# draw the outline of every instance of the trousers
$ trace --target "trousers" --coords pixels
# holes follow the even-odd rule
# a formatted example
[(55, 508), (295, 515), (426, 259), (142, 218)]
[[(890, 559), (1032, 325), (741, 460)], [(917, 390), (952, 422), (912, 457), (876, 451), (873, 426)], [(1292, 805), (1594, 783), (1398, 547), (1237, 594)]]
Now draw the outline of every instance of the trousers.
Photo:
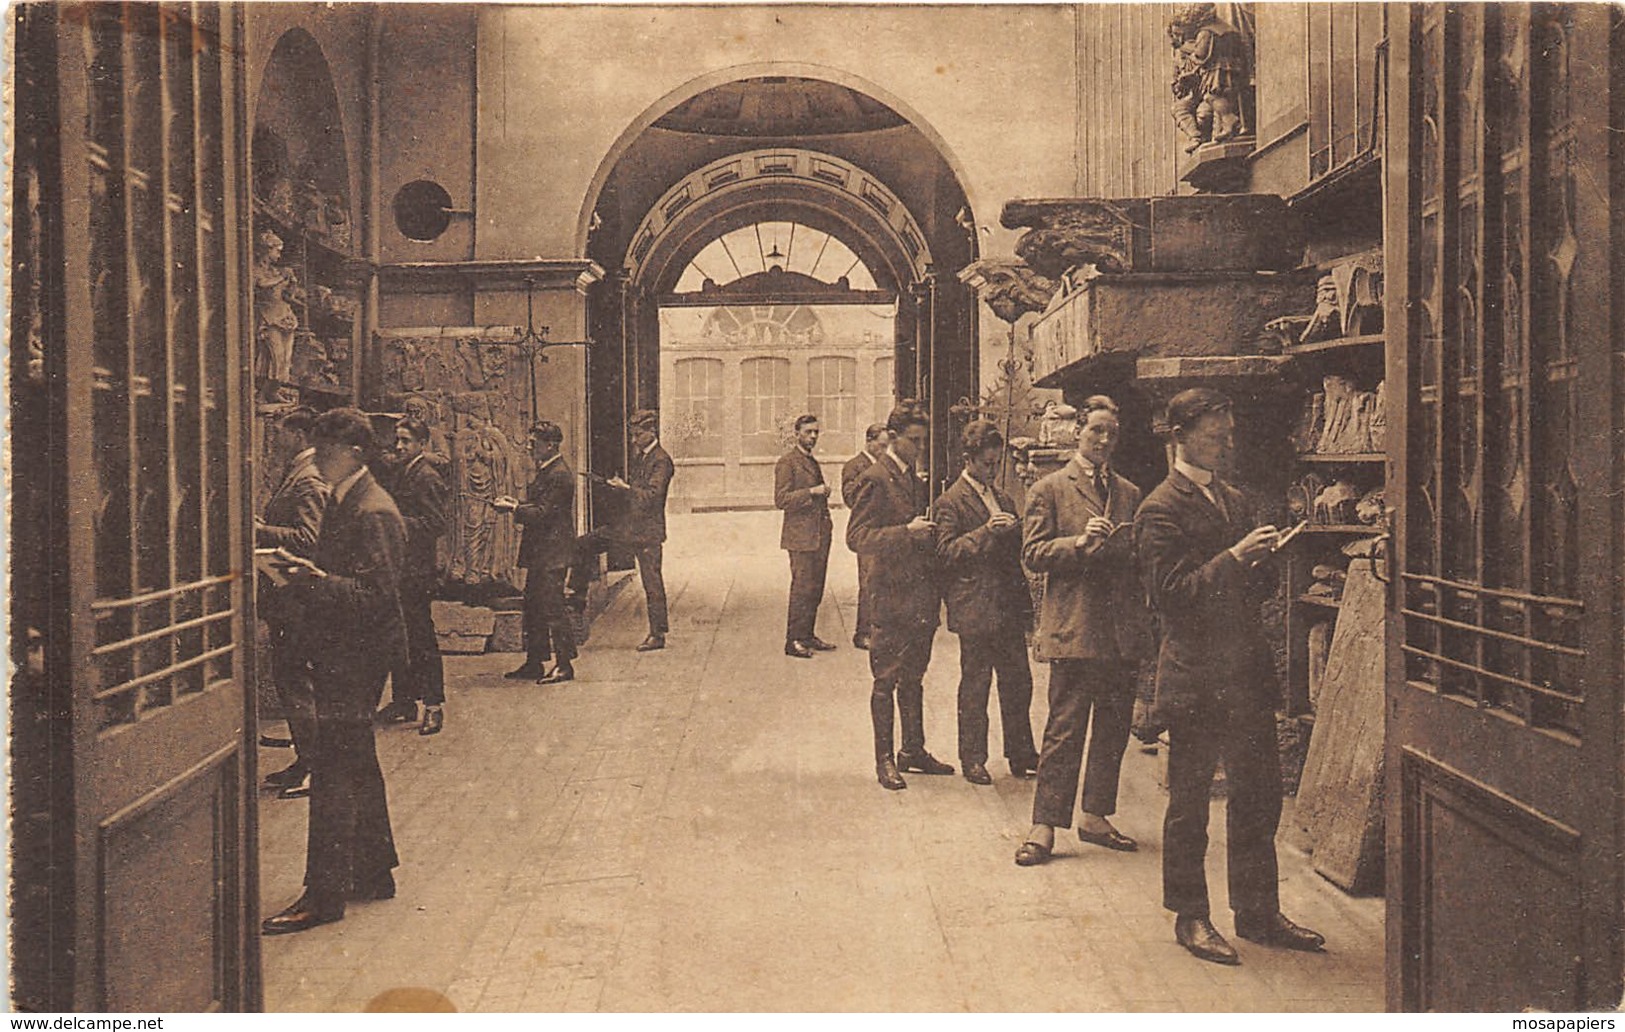
[(561, 662), (573, 661), (577, 655), (573, 623), (565, 605), (564, 593), (566, 568), (541, 569), (535, 568), (527, 571), (524, 595), (524, 631), (528, 665), (539, 667), (556, 655)]
[(400, 599), (407, 640), (407, 664), (405, 670), (397, 674), (392, 696), (395, 701), (420, 700), (428, 705), (444, 704), (444, 671), (432, 614), (432, 583), (402, 581)]
[(869, 652), (869, 660), (873, 682), (870, 702), (876, 760), (894, 755), (894, 714), (902, 729), (902, 754), (916, 754), (926, 751), (923, 721), (923, 678), (929, 663), (936, 627), (932, 626), (878, 627), (874, 629)]
[(818, 550), (793, 550), (788, 552), (791, 576), (788, 602), (786, 642), (804, 641), (815, 636), (817, 612), (825, 591), (829, 551), (827, 542)]
[[(1081, 773), (1084, 781), (1082, 811), (1102, 817), (1115, 813), (1122, 761), (1132, 720), (1135, 666), (1116, 660), (1060, 659), (1050, 662), (1049, 709), (1038, 766), (1032, 822), (1060, 828), (1071, 828)], [(1083, 764), (1087, 740), (1087, 768)]]
[(1176, 719), (1169, 728), (1169, 799), (1164, 825), (1163, 859), (1164, 907), (1181, 915), (1210, 916), (1205, 864), (1212, 779), (1220, 759), (1225, 765), (1228, 792), (1227, 817), (1228, 886), (1231, 909), (1238, 913), (1272, 915), (1279, 910), (1277, 858), (1274, 841), (1282, 810), (1282, 786), (1274, 715), (1270, 709), (1256, 706), (1222, 707), (1201, 717)]
[[(316, 692), (315, 748), (311, 760), (311, 784), (305, 881), (308, 892), (319, 905), (341, 908), (354, 883), (375, 879), (398, 865), (383, 777), (378, 763), (371, 712), (384, 691), (385, 670), (362, 674), (353, 684), (317, 684)], [(350, 694), (365, 694), (369, 701), (358, 707)]]
[(295, 628), (278, 623), (270, 623), (270, 654), (272, 678), (284, 716), (288, 723), (297, 761), (308, 763), (315, 744), (315, 708), (309, 659), (298, 643)]
[[(645, 595), (650, 635), (663, 636), (669, 632), (669, 621), (666, 590), (663, 579), (663, 545), (659, 542), (646, 543), (624, 543), (634, 556)], [(571, 592), (583, 596), (594, 575), (588, 568), (590, 560), (619, 544), (608, 531), (596, 530), (576, 539), (574, 562), (568, 576), (568, 585)]]
[(1032, 733), (1030, 711), (1033, 685), (1024, 635), (1020, 628), (1012, 626), (1006, 632), (990, 635), (960, 635), (960, 677), (957, 702), (958, 714), (959, 756), (964, 764), (985, 763), (988, 757), (988, 707), (991, 684), (996, 670), (1005, 757), (1013, 763), (1030, 762), (1036, 754)]

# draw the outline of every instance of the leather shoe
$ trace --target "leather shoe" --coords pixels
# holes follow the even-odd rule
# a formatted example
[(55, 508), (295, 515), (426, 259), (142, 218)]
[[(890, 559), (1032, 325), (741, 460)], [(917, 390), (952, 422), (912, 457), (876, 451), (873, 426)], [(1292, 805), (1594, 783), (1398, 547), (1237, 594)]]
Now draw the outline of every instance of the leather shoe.
[(963, 765), (963, 775), (966, 780), (977, 785), (991, 785), (994, 781), (983, 763), (962, 761)]
[(1110, 849), (1127, 852), (1135, 852), (1138, 848), (1137, 841), (1131, 837), (1123, 834), (1114, 828), (1105, 833), (1090, 832), (1080, 827), (1077, 832), (1079, 840), (1085, 843), (1098, 845)]
[(535, 680), (543, 676), (545, 672), (544, 667), (527, 662), (519, 667), (503, 675), (505, 679), (514, 680)]
[(1178, 915), (1176, 919), (1175, 928), (1176, 941), (1199, 959), (1223, 965), (1238, 965), (1241, 961), (1236, 951), (1213, 926), (1208, 917), (1200, 916)]
[(417, 720), (418, 716), (418, 703), (414, 700), (395, 700), (375, 713), (375, 719), (380, 723), (405, 723)]
[(923, 750), (917, 754), (897, 753), (897, 765), (902, 772), (915, 772), (933, 775), (951, 775), (955, 773), (955, 768), (937, 759), (927, 752)]
[(870, 646), (870, 636), (866, 634), (857, 634), (852, 640), (853, 647), (860, 650), (868, 650)]
[(831, 651), (836, 650), (837, 646), (821, 639), (814, 635), (802, 641), (802, 644), (815, 651)]
[(303, 931), (323, 924), (335, 922), (344, 918), (344, 907), (342, 902), (335, 906), (322, 906), (313, 901), (308, 892), (287, 908), (262, 922), (262, 935), (288, 934)]
[(642, 642), (636, 647), (636, 651), (643, 652), (661, 650), (666, 647), (665, 635), (661, 635), (651, 634)]
[(1018, 848), (1015, 855), (1015, 863), (1019, 866), (1036, 866), (1046, 863), (1051, 857), (1053, 848), (1039, 842), (1025, 841)]
[(813, 654), (806, 644), (800, 641), (790, 641), (785, 644), (784, 651), (785, 655), (795, 658), (808, 659), (812, 658)]
[(1030, 760), (1020, 761), (1014, 760), (1009, 762), (1012, 776), (1021, 779), (1031, 778), (1036, 776), (1038, 769), (1038, 762), (1036, 758)]
[(299, 781), (286, 785), (277, 792), (277, 799), (292, 799), (309, 797), (311, 781), (308, 770)]
[(396, 896), (396, 885), (391, 872), (386, 870), (380, 875), (371, 878), (354, 881), (350, 895), (350, 899), (366, 901), (380, 901), (392, 899)]
[(267, 787), (281, 789), (301, 784), (307, 777), (308, 771), (304, 764), (297, 761), (283, 769), (266, 775), (263, 780), (263, 784)]
[(560, 663), (551, 671), (537, 680), (539, 684), (555, 684), (573, 681), (575, 677), (574, 667), (567, 663)]
[(422, 723), (419, 729), (419, 735), (426, 736), (437, 734), (443, 729), (444, 719), (442, 707), (435, 705), (431, 706), (425, 706)]
[(1319, 952), (1324, 950), (1325, 940), (1321, 934), (1298, 925), (1278, 912), (1261, 918), (1255, 918), (1250, 915), (1236, 914), (1235, 931), (1238, 936), (1262, 944), (1306, 952)]
[(889, 756), (877, 761), (876, 771), (879, 784), (884, 788), (890, 790), (899, 790), (906, 789), (907, 783), (903, 778), (894, 759)]

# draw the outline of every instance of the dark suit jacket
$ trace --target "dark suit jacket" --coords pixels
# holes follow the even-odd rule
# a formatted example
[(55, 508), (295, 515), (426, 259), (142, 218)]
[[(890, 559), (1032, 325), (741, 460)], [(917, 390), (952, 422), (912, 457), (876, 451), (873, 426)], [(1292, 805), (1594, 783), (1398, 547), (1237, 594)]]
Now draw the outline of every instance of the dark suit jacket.
[(821, 466), (818, 461), (797, 447), (781, 457), (775, 465), (774, 506), (784, 511), (780, 548), (789, 551), (827, 551), (832, 538), (832, 522), (829, 512), (827, 495), (813, 495), (812, 489), (825, 483)]
[(1146, 594), (1162, 622), (1163, 637), (1157, 668), (1157, 708), (1162, 717), (1201, 716), (1218, 706), (1274, 708), (1279, 696), (1272, 656), (1262, 632), (1259, 604), (1274, 592), (1276, 577), (1271, 563), (1248, 571), (1227, 550), (1256, 525), (1254, 509), (1242, 493), (1229, 485), (1221, 486), (1228, 520), (1186, 476), (1174, 471), (1144, 500), (1135, 519), (1136, 539)]
[[(1034, 645), (1038, 660), (1082, 659), (1135, 661), (1148, 658), (1154, 645), (1150, 619), (1134, 560), (1132, 521), (1142, 499), (1138, 487), (1114, 472), (1104, 499), (1074, 459), (1037, 482), (1029, 492), (1023, 524), (1023, 560), (1029, 570), (1045, 578)], [(1101, 515), (1125, 527), (1087, 554), (1075, 545), (1090, 518)]]
[(933, 628), (939, 623), (940, 607), (934, 541), (929, 537), (917, 539), (905, 530), (906, 524), (926, 510), (926, 486), (910, 471), (901, 471), (888, 455), (880, 457), (856, 481), (846, 539), (851, 551), (873, 557), (869, 583), (875, 626), (899, 630)]
[(402, 579), (421, 588), (434, 582), (436, 571), (437, 540), (448, 530), (450, 522), (450, 493), (443, 479), (426, 454), (409, 462), (400, 469), (390, 492), (405, 524), (406, 534), (405, 568)]
[(364, 472), (341, 501), (334, 504), (326, 512), (314, 559), (328, 576), (298, 583), (281, 590), (296, 594), (292, 600), (301, 613), (302, 638), (312, 657), (319, 710), (354, 719), (370, 720), (385, 673), (406, 667), (406, 637), (400, 602), (400, 588), (406, 545), (406, 529), (395, 503), (369, 472)]
[(844, 504), (850, 509), (852, 505), (856, 482), (860, 475), (874, 464), (874, 458), (867, 451), (861, 450), (844, 464), (841, 474), (841, 497)]
[[(1003, 532), (996, 532), (986, 524), (991, 515), (980, 497), (962, 477), (955, 480), (937, 499), (932, 512), (936, 530), (936, 554), (940, 564), (942, 592), (946, 603), (948, 630), (963, 635), (1023, 634), (1030, 624), (1032, 616), (1031, 596), (1021, 564), (1021, 537), (1019, 524)], [(1001, 491), (992, 490), (1002, 511), (1014, 513), (1013, 503)]]
[(575, 534), (575, 477), (566, 459), (561, 455), (544, 470), (539, 471), (528, 487), (525, 501), (514, 511), (514, 519), (522, 528), (518, 565), (528, 570), (545, 569), (565, 569), (570, 565)]
[(625, 545), (646, 546), (663, 542), (666, 537), (666, 521), (665, 510), (668, 491), (674, 472), (674, 465), (668, 453), (657, 442), (648, 455), (634, 454), (631, 459), (631, 468), (626, 478), (630, 490), (623, 492), (627, 500), (627, 510), (612, 535)]
[(280, 547), (295, 555), (310, 558), (314, 553), (329, 495), (329, 488), (316, 469), (313, 456), (306, 455), (290, 463), (281, 481), (267, 502), (262, 518), (266, 526), (256, 530), (256, 547)]

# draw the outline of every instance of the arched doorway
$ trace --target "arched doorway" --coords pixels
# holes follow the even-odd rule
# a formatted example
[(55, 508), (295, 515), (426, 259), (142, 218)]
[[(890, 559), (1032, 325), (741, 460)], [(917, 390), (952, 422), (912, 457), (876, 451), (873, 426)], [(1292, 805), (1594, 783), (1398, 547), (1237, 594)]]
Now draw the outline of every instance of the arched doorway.
[[(624, 415), (632, 409), (661, 407), (659, 309), (677, 293), (678, 281), (700, 251), (733, 230), (757, 224), (796, 224), (841, 240), (873, 275), (875, 290), (896, 305), (891, 333), (893, 397), (919, 397), (928, 402), (938, 423), (930, 468), (934, 486), (945, 483), (951, 467), (949, 409), (954, 400), (977, 393), (975, 300), (953, 274), (977, 256), (965, 190), (935, 135), (860, 88), (808, 75), (754, 75), (720, 82), (682, 97), (666, 99), (602, 170), (587, 219), (587, 254), (610, 272), (589, 298), (590, 335), (597, 343), (590, 386), (592, 461), (601, 472), (624, 462)], [(755, 301), (794, 300), (771, 282), (757, 281)]]

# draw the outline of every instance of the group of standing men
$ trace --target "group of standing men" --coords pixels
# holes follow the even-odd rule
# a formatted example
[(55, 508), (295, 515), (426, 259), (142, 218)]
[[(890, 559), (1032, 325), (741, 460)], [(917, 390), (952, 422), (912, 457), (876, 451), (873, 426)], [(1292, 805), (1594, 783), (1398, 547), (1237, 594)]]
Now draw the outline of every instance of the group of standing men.
[[(1055, 829), (1071, 827), (1082, 781), (1079, 840), (1117, 851), (1134, 852), (1139, 844), (1112, 825), (1140, 663), (1156, 658), (1156, 714), (1169, 729), (1169, 800), (1163, 835), (1163, 903), (1175, 916), (1175, 939), (1195, 956), (1218, 964), (1239, 964), (1239, 954), (1212, 924), (1205, 869), (1211, 783), (1221, 759), (1228, 777), (1229, 900), (1238, 937), (1286, 949), (1320, 951), (1325, 939), (1280, 914), (1275, 837), (1281, 811), (1281, 783), (1274, 722), (1276, 675), (1257, 611), (1277, 580), (1268, 563), (1281, 541), (1276, 527), (1258, 524), (1245, 496), (1219, 476), (1230, 467), (1235, 426), (1229, 400), (1202, 387), (1177, 394), (1168, 405), (1175, 460), (1167, 478), (1146, 497), (1111, 465), (1120, 433), (1118, 405), (1105, 395), (1088, 398), (1077, 415), (1076, 453), (1063, 468), (1033, 484), (1022, 516), (996, 484), (1007, 444), (992, 422), (972, 420), (960, 434), (965, 470), (931, 505), (921, 468), (929, 439), (930, 417), (918, 402), (902, 401), (844, 470), (842, 492), (850, 511), (846, 540), (859, 562), (859, 612), (854, 644), (868, 647), (872, 681), (870, 707), (878, 782), (888, 790), (906, 789), (905, 773), (954, 774), (926, 750), (922, 688), (943, 603), (950, 631), (959, 636), (958, 749), (965, 779), (987, 786), (988, 701), (996, 672), (1005, 750), (1014, 777), (1036, 777), (1032, 827), (1015, 856), (1018, 866), (1043, 864), (1055, 848)], [(792, 580), (785, 653), (802, 658), (823, 644), (813, 632), (829, 546), (828, 492), (812, 451), (818, 437), (816, 418), (797, 420), (797, 448), (779, 461), (774, 500), (786, 512), (782, 546), (790, 552)], [(1036, 751), (1030, 721), (1029, 632), (1036, 657), (1050, 664), (1048, 721)], [(1028, 574), (1043, 582), (1035, 623)]]
[[(259, 607), (270, 632), (272, 675), (288, 725), (295, 761), (264, 779), (283, 798), (310, 797), (305, 890), (296, 902), (263, 922), (265, 935), (289, 933), (340, 920), (349, 901), (393, 899), (396, 856), (373, 723), (411, 722), (422, 712), (419, 734), (434, 735), (444, 729), (444, 672), (431, 610), (437, 579), (436, 545), (450, 523), (450, 495), (437, 457), (428, 453), (429, 427), (411, 417), (397, 422), (392, 457), (376, 478), (365, 461), (374, 443), (372, 423), (361, 411), (345, 407), (320, 414), (301, 406), (284, 414), (278, 424), (290, 458), (255, 527), (255, 547), (286, 552), (283, 585), (261, 581)], [(510, 675), (552, 683), (573, 680), (576, 648), (566, 588), (583, 598), (596, 556), (613, 546), (629, 549), (636, 558), (648, 601), (650, 632), (639, 651), (663, 649), (668, 626), (661, 562), (666, 497), (674, 466), (657, 441), (657, 414), (640, 410), (628, 420), (634, 451), (628, 480), (612, 477), (603, 482), (624, 496), (623, 510), (609, 529), (576, 537), (575, 476), (562, 454), (563, 431), (549, 420), (534, 423), (528, 438), (537, 469), (523, 501), (499, 497), (493, 505), (521, 525), (520, 566), (527, 570), (524, 612), (527, 660)], [(386, 682), (392, 686), (392, 702), (378, 710)]]

